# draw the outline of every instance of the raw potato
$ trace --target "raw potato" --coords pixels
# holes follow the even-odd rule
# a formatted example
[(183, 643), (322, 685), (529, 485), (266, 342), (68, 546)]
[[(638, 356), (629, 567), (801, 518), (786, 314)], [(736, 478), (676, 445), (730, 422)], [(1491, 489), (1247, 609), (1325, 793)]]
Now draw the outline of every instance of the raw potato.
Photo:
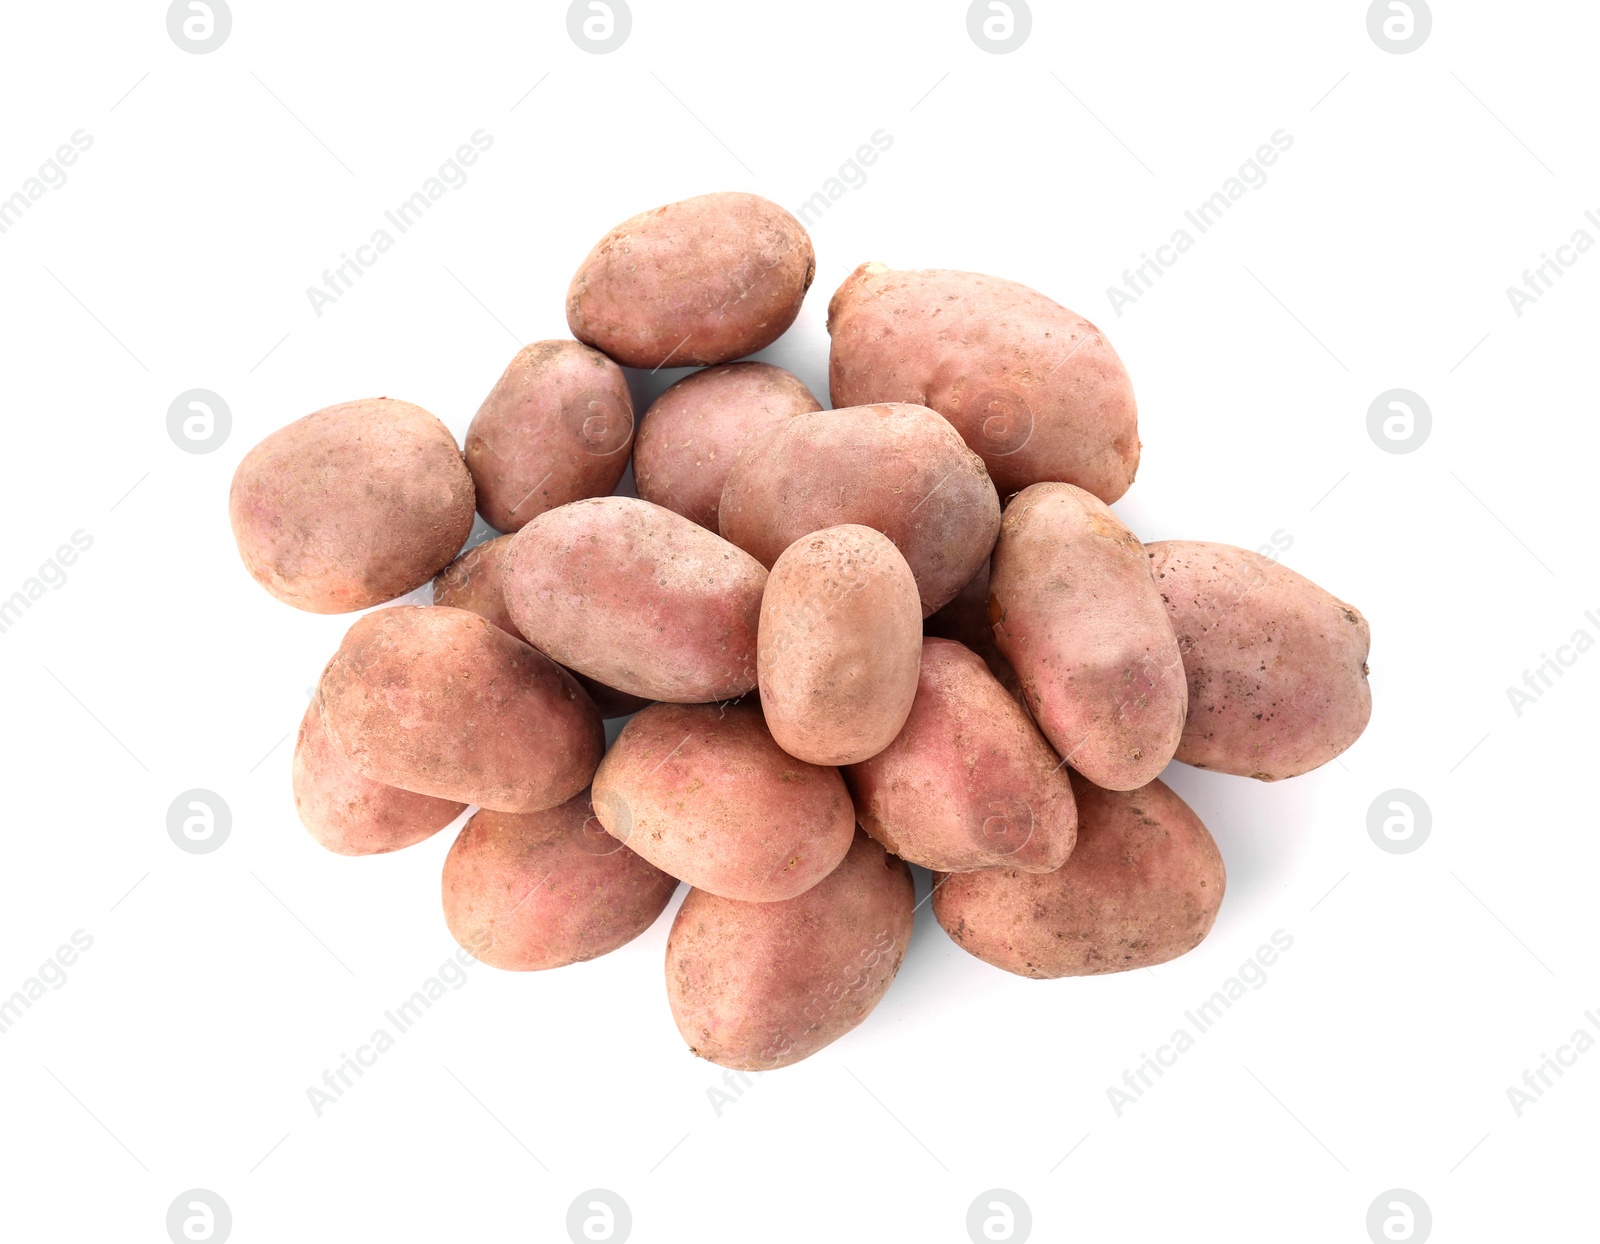
[(1051, 872), (1067, 861), (1076, 839), (1077, 815), (1069, 774), (1024, 710), (990, 674), (982, 659), (958, 643), (931, 637), (923, 641), (919, 686), (910, 716), (896, 738), (879, 754), (844, 771), (862, 826), (888, 850), (914, 864), (946, 873), (1004, 866), (1031, 872)]
[(916, 578), (925, 617), (949, 602), (980, 568), (994, 546), (1000, 526), (1000, 502), (981, 460), (969, 450), (947, 421), (923, 406), (895, 404), (826, 411), (792, 418), (750, 446), (730, 473), (720, 504), (721, 533), (770, 568), (789, 545), (812, 532), (843, 524), (860, 524), (882, 532), (900, 549)]
[(591, 959), (621, 947), (646, 930), (664, 910), (678, 883), (607, 835), (595, 820), (587, 791), (564, 803), (544, 812), (525, 814), (479, 811), (468, 821), (450, 850), (443, 869), (442, 892), (445, 917), (453, 937), (480, 961), (508, 971), (545, 970)]
[(634, 415), (631, 395), (622, 369), (600, 352), (574, 341), (548, 340), (526, 346), (515, 356), (474, 417), (466, 437), (465, 459), (476, 486), (478, 512), (498, 531), (513, 533), (541, 513), (575, 500), (611, 494), (626, 469), (634, 437)]
[(1136, 403), (1127, 371), (1109, 343), (1093, 324), (1027, 286), (990, 276), (947, 270), (896, 271), (871, 262), (858, 268), (835, 293), (829, 309), (831, 399), (835, 407), (884, 402), (918, 402), (946, 417), (984, 461), (1002, 498), (1043, 480), (1072, 482), (1111, 504), (1132, 485), (1140, 455)]
[(1044, 874), (998, 869), (937, 877), (932, 902), (936, 918), (957, 944), (981, 960), (1019, 975), (1041, 979), (1109, 973), (1159, 965), (1193, 950), (1211, 930), (1224, 895), (1226, 877), (1222, 859), (1209, 832), (1189, 807), (1159, 780), (1135, 792), (1105, 792), (1074, 774), (1072, 784), (1078, 800), (1078, 843), (1063, 869)]
[(578, 502), (544, 514), (515, 535), (503, 567), (505, 602), (518, 631), (550, 658), (620, 691), (658, 701), (700, 703), (739, 697), (754, 687), (757, 625), (767, 571), (747, 553), (671, 511), (634, 498), (610, 497)]
[(596, 813), (608, 832), (663, 870), (708, 893), (754, 903), (791, 899), (829, 875), (848, 851), (856, 825), (849, 794), (837, 770), (798, 761), (779, 749), (755, 705), (656, 705), (631, 719), (602, 762), (593, 787)]
[(692, 889), (680, 908), (669, 936), (666, 959), (667, 996), (677, 1026), (693, 1054), (723, 1066), (752, 1072), (789, 1066), (817, 1052), (861, 1023), (883, 997), (899, 968), (911, 938), (914, 910), (913, 887), (909, 867), (864, 834), (857, 834), (846, 858), (833, 873), (799, 897), (784, 902), (742, 903)]
[(799, 221), (776, 203), (749, 193), (723, 192), (687, 199), (632, 217), (607, 233), (580, 265), (567, 295), (568, 322), (574, 336), (628, 367), (648, 368), (716, 365), (752, 354), (773, 343), (794, 321), (816, 271), (812, 243)]
[(1257, 553), (1223, 544), (1166, 540), (1146, 546), (1151, 566), (1177, 636), (1187, 676), (1190, 711), (1176, 758), (1197, 767), (1273, 781), (1300, 775), (1323, 765), (1345, 751), (1363, 733), (1372, 712), (1367, 662), (1370, 645), (1370, 628), (1362, 614), (1302, 576)]
[(338, 752), (325, 730), (316, 697), (312, 698), (299, 729), (292, 764), (292, 780), (295, 805), (302, 822), (318, 844), (338, 854), (356, 856), (386, 853), (422, 842), (452, 822), (467, 805), (414, 793), (373, 781), (354, 771)]
[(886, 748), (906, 722), (916, 694), (921, 653), (921, 614), (914, 577), (904, 558), (884, 535), (861, 525), (843, 525), (814, 533), (793, 544), (774, 564), (761, 605), (758, 665), (761, 704), (773, 736), (789, 754), (822, 766), (862, 762)]
[(355, 770), (373, 780), (423, 794), (503, 811), (535, 812), (563, 803), (588, 785), (604, 748), (604, 732), (597, 710), (572, 677), (541, 654), (473, 613), (451, 607), (409, 607), (382, 609), (359, 619), (351, 628), (323, 675), (317, 698), (332, 742)]
[(229, 500), (230, 520), (239, 551), (249, 573), (278, 600), (315, 613), (345, 613), (388, 602), (421, 586), (456, 555), (472, 530), (475, 485), (446, 425), (418, 406), (385, 397), (327, 407), (267, 436), (244, 457), (234, 475)]
[(727, 477), (741, 451), (794, 415), (819, 411), (823, 408), (803, 382), (782, 368), (759, 362), (725, 364), (694, 373), (668, 388), (648, 409), (639, 431), (633, 457), (638, 496), (674, 511), (715, 532), (718, 528), (719, 503)]
[(1036, 484), (1017, 496), (1007, 508), (991, 567), (990, 614), (998, 647), (1016, 669), (1031, 714), (1058, 754), (1091, 781), (1112, 790), (1134, 790), (1152, 781), (1173, 758), (1184, 728), (1188, 692), (1178, 646), (1142, 546), (1101, 500), (1069, 483)]

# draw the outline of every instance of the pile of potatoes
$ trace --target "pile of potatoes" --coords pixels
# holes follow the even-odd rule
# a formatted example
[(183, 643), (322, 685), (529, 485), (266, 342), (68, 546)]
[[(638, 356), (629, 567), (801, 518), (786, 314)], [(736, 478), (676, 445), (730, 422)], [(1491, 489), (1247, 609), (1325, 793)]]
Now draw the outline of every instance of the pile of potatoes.
[[(273, 433), (240, 462), (230, 496), (231, 525), (247, 570), (278, 599), (313, 613), (365, 611), (432, 583), (432, 604), (381, 607), (358, 618), (320, 677), (293, 754), (294, 800), (307, 829), (327, 849), (354, 856), (413, 846), (474, 809), (443, 865), (443, 909), (450, 932), (484, 962), (512, 971), (558, 967), (614, 951), (647, 929), (688, 882), (666, 946), (671, 1013), (693, 1053), (728, 1067), (763, 1071), (802, 1060), (862, 1022), (892, 983), (912, 937), (915, 865), (932, 871), (932, 912), (957, 945), (987, 963), (1035, 979), (1122, 971), (1165, 962), (1194, 948), (1211, 930), (1225, 891), (1224, 864), (1208, 829), (1158, 777), (1172, 761), (1268, 781), (1304, 774), (1348, 749), (1369, 720), (1368, 625), (1360, 613), (1294, 572), (1246, 549), (1186, 540), (1142, 544), (1109, 507), (1132, 485), (1141, 452), (1133, 387), (1098, 328), (1038, 292), (994, 276), (860, 266), (831, 299), (830, 411), (791, 373), (743, 358), (772, 344), (794, 321), (816, 270), (811, 242), (796, 218), (759, 196), (722, 192), (658, 208), (611, 229), (582, 263), (567, 294), (572, 340), (540, 341), (517, 353), (472, 420), (463, 452), (437, 417), (384, 397), (333, 405)], [(704, 367), (667, 389), (636, 424), (625, 368)], [(503, 535), (463, 551), (477, 513)], [(638, 497), (614, 495), (631, 461)], [(603, 719), (629, 717), (608, 751)]]

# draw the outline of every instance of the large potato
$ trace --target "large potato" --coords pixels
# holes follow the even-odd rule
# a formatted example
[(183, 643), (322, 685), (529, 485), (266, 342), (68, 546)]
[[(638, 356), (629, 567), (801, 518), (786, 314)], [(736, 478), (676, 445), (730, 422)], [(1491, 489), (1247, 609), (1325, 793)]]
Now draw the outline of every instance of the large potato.
[(951, 600), (979, 569), (995, 544), (1000, 522), (999, 500), (983, 465), (946, 420), (921, 405), (895, 404), (826, 411), (793, 417), (751, 445), (731, 471), (722, 496), (719, 520), (722, 534), (770, 568), (789, 545), (812, 532), (843, 524), (859, 524), (883, 532), (899, 549), (915, 575), (925, 617)]
[(699, 703), (738, 697), (754, 687), (757, 626), (767, 571), (748, 554), (672, 511), (634, 498), (612, 497), (577, 502), (542, 515), (515, 535), (503, 566), (505, 602), (516, 628), (529, 642), (561, 664), (626, 693), (659, 701)]
[(1372, 711), (1367, 662), (1371, 630), (1361, 613), (1300, 575), (1255, 552), (1215, 543), (1167, 541), (1147, 545), (1150, 563), (1177, 637), (1187, 675), (1190, 710), (1176, 757), (1193, 766), (1271, 781), (1296, 776), (1316, 768), (1344, 752), (1363, 733)]
[(599, 352), (576, 341), (548, 340), (528, 345), (515, 356), (474, 417), (466, 436), (465, 459), (475, 482), (478, 512), (498, 531), (515, 532), (540, 513), (575, 500), (610, 494), (626, 470), (634, 437), (632, 397), (621, 367)]
[(911, 939), (914, 909), (913, 886), (908, 866), (864, 834), (857, 834), (844, 861), (826, 878), (800, 896), (783, 902), (744, 903), (692, 889), (680, 908), (669, 936), (666, 961), (668, 999), (676, 1025), (694, 1055), (727, 1067), (760, 1072), (790, 1065), (822, 1049), (861, 1023), (882, 998), (897, 972)]
[(816, 271), (812, 244), (801, 223), (776, 203), (749, 193), (726, 192), (699, 196), (644, 212), (613, 228), (584, 259), (572, 281), (567, 300), (568, 323), (574, 336), (629, 367), (648, 368), (715, 365), (752, 354), (773, 343), (794, 321)]
[(665, 909), (678, 883), (606, 834), (595, 820), (587, 791), (548, 811), (525, 814), (479, 811), (468, 821), (449, 852), (443, 869), (442, 894), (446, 920), (453, 937), (479, 960), (497, 968), (522, 971), (552, 968), (591, 959), (619, 948), (646, 930)]
[(724, 705), (655, 704), (630, 720), (604, 759), (592, 785), (596, 813), (608, 832), (657, 866), (703, 891), (743, 901), (768, 902), (795, 897), (828, 875), (848, 851), (856, 823), (849, 795), (837, 770), (798, 761), (778, 747), (755, 704)]
[(1094, 975), (1152, 966), (1175, 958), (1198, 946), (1213, 926), (1225, 889), (1225, 868), (1211, 834), (1187, 805), (1159, 780), (1133, 792), (1106, 792), (1074, 774), (1079, 819), (1077, 845), (1064, 866), (1052, 873), (1031, 873), (1009, 868), (937, 876), (932, 902), (936, 918), (957, 944), (981, 960), (1016, 974), (1036, 978)]
[(1042, 481), (1069, 481), (1112, 503), (1126, 492), (1135, 477), (1140, 454), (1135, 397), (1124, 365), (1098, 328), (1040, 293), (1014, 282), (972, 273), (940, 270), (896, 271), (872, 262), (857, 269), (834, 295), (829, 308), (831, 398), (835, 407), (884, 402), (919, 402), (943, 414), (983, 459), (1002, 497)]
[(911, 863), (946, 873), (1005, 866), (1032, 872), (1051, 872), (1067, 861), (1076, 838), (1077, 815), (1069, 774), (1024, 710), (991, 675), (981, 658), (957, 643), (932, 637), (924, 640), (917, 696), (903, 728), (883, 752), (844, 771), (862, 826), (887, 849)]
[(1058, 754), (1093, 783), (1114, 790), (1133, 790), (1153, 780), (1172, 759), (1184, 728), (1188, 692), (1177, 642), (1140, 542), (1099, 499), (1071, 484), (1049, 483), (1030, 486), (1008, 505), (990, 571), (991, 616), (997, 645), (1016, 670), (1031, 714)]
[(823, 409), (801, 380), (781, 368), (757, 361), (721, 365), (696, 372), (672, 385), (649, 408), (639, 430), (633, 458), (638, 496), (674, 511), (711, 530), (717, 532), (719, 503), (726, 480), (740, 452), (791, 417)]
[(761, 703), (774, 738), (789, 754), (819, 765), (841, 765), (862, 762), (886, 748), (905, 723), (916, 695), (921, 651), (921, 613), (913, 573), (892, 542), (877, 531), (858, 525), (845, 525), (816, 532), (794, 543), (774, 564), (760, 608), (758, 671)]
[(244, 457), (234, 475), (229, 500), (230, 520), (239, 551), (249, 573), (277, 599), (317, 614), (351, 612), (387, 602), (424, 584), (457, 554), (472, 529), (474, 505), (473, 480), (448, 428), (425, 410), (402, 401), (379, 397), (330, 407), (298, 420), (265, 438)]
[(332, 742), (355, 770), (372, 780), (422, 794), (503, 811), (538, 812), (566, 801), (589, 784), (604, 747), (604, 730), (594, 705), (571, 677), (543, 655), (472, 612), (444, 607), (395, 607), (368, 614), (353, 625), (323, 675), (318, 692), (319, 706)]

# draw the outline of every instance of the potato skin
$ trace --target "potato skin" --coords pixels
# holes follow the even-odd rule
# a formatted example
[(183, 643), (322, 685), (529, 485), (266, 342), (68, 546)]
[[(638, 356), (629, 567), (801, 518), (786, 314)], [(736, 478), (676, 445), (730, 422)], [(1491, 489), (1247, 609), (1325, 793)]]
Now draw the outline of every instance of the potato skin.
[(641, 425), (634, 450), (635, 478), (639, 497), (677, 512), (713, 532), (718, 531), (719, 503), (727, 477), (741, 451), (792, 416), (822, 410), (820, 403), (800, 379), (780, 367), (758, 362), (724, 364), (696, 372), (672, 385), (651, 405)]
[(1002, 498), (1043, 480), (1072, 482), (1111, 504), (1133, 483), (1140, 456), (1136, 404), (1129, 376), (1111, 345), (1093, 324), (1029, 287), (996, 277), (946, 270), (896, 271), (871, 262), (860, 267), (842, 284), (830, 303), (828, 325), (831, 336), (830, 389), (834, 406), (910, 401), (925, 404), (947, 418), (984, 461)]
[(737, 697), (754, 687), (757, 625), (767, 571), (748, 554), (671, 511), (634, 498), (610, 497), (577, 502), (542, 515), (515, 535), (503, 566), (505, 603), (519, 632), (554, 660), (620, 691), (658, 701), (701, 703)]
[(752, 354), (773, 343), (794, 321), (816, 271), (811, 239), (796, 217), (769, 200), (748, 193), (724, 192), (694, 197), (638, 214), (609, 231), (582, 262), (571, 284), (567, 302), (568, 323), (573, 335), (624, 365), (639, 368), (716, 365)]
[(680, 908), (669, 935), (666, 959), (667, 996), (674, 1019), (692, 1054), (726, 1067), (759, 1072), (789, 1066), (815, 1053), (861, 1023), (883, 997), (899, 968), (911, 938), (914, 909), (913, 886), (908, 866), (864, 834), (857, 833), (844, 861), (826, 878), (800, 896), (781, 903), (743, 903), (692, 889)]
[(1029, 487), (1009, 504), (991, 566), (991, 618), (998, 647), (1016, 669), (1031, 714), (1058, 754), (1088, 779), (1108, 789), (1132, 791), (1152, 781), (1174, 757), (1184, 726), (1188, 695), (1179, 648), (1140, 542), (1100, 500), (1071, 484), (1046, 483)]
[(442, 895), (445, 918), (453, 936), (480, 961), (497, 968), (516, 971), (542, 970), (589, 960), (621, 947), (649, 928), (667, 906), (678, 882), (606, 835), (594, 817), (588, 791), (544, 812), (524, 814), (479, 811), (470, 819), (450, 849), (443, 869)]
[(763, 904), (793, 898), (828, 876), (848, 851), (855, 829), (854, 811), (844, 783), (836, 769), (808, 764), (782, 752), (753, 703), (725, 705), (656, 704), (632, 718), (603, 760), (593, 786), (596, 814), (609, 833), (663, 870), (710, 894)]
[(430, 413), (407, 402), (378, 398), (344, 403), (315, 412), (267, 436), (244, 457), (234, 474), (229, 499), (230, 520), (239, 552), (249, 573), (278, 600), (315, 613), (345, 613), (388, 602), (421, 586), (456, 555), (472, 530), (474, 484), (450, 431)]
[(1051, 872), (1065, 864), (1076, 840), (1077, 814), (1069, 774), (1025, 711), (990, 674), (982, 659), (956, 642), (929, 637), (923, 641), (919, 683), (911, 713), (898, 735), (881, 753), (844, 771), (863, 828), (890, 851), (909, 862), (945, 873), (1008, 866), (1030, 872)]
[(535, 812), (561, 804), (588, 785), (604, 748), (604, 731), (597, 710), (571, 676), (540, 653), (473, 613), (448, 607), (402, 606), (369, 613), (353, 625), (323, 675), (317, 697), (331, 740), (354, 769), (373, 780), (423, 794), (502, 811)]
[(720, 504), (721, 533), (770, 568), (787, 547), (811, 532), (842, 524), (859, 524), (883, 532), (900, 550), (916, 576), (924, 617), (945, 605), (973, 577), (995, 544), (1000, 524), (999, 499), (980, 458), (969, 450), (948, 422), (924, 406), (892, 404), (820, 412), (792, 418), (750, 446), (731, 471)]
[(1039, 979), (1102, 974), (1153, 966), (1181, 956), (1199, 944), (1213, 926), (1227, 883), (1223, 861), (1209, 832), (1192, 810), (1159, 780), (1133, 792), (1106, 792), (1074, 774), (1071, 781), (1078, 801), (1079, 842), (1064, 867), (1052, 873), (1028, 873), (1010, 868), (937, 876), (933, 900), (934, 915), (956, 943), (976, 957), (1018, 975)]
[(1223, 544), (1166, 540), (1146, 546), (1151, 566), (1177, 636), (1187, 677), (1191, 708), (1176, 758), (1197, 767), (1270, 781), (1293, 777), (1319, 767), (1345, 751), (1363, 733), (1372, 712), (1367, 665), (1371, 629), (1361, 613), (1297, 573), (1257, 553)]
[(845, 525), (822, 530), (795, 542), (774, 564), (760, 608), (758, 671), (761, 703), (774, 739), (791, 755), (823, 766), (861, 763), (886, 748), (906, 722), (916, 694), (921, 653), (921, 616), (914, 577), (904, 558), (886, 536), (861, 525)]

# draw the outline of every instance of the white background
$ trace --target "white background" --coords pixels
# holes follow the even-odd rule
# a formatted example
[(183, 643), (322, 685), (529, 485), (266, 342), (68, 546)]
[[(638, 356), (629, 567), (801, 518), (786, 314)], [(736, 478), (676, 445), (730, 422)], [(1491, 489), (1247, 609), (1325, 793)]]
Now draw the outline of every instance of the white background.
[[(1600, 1053), (1586, 1055), (1518, 1118), (1506, 1091), (1600, 1010), (1595, 933), (1594, 695), (1600, 655), (1587, 654), (1519, 717), (1505, 691), (1600, 611), (1594, 538), (1596, 253), (1518, 318), (1505, 291), (1598, 211), (1593, 60), (1600, 10), (1589, 4), (1436, 3), (1431, 38), (1409, 56), (1375, 47), (1362, 3), (1036, 4), (1031, 38), (1012, 55), (986, 54), (967, 35), (964, 4), (634, 2), (632, 37), (608, 56), (575, 47), (560, 3), (236, 3), (231, 38), (206, 56), (175, 47), (160, 3), (7, 6), (0, 57), (0, 195), (9, 195), (80, 128), (94, 145), (0, 240), (0, 364), (6, 443), (0, 597), (20, 588), (79, 529), (94, 545), (0, 640), (8, 814), (0, 865), (0, 997), (19, 987), (79, 928), (94, 944), (0, 1042), (0, 1139), (7, 1238), (161, 1242), (173, 1197), (199, 1187), (227, 1200), (236, 1240), (565, 1240), (568, 1204), (596, 1186), (628, 1201), (635, 1241), (967, 1240), (967, 1206), (992, 1187), (1026, 1200), (1036, 1240), (1364, 1241), (1373, 1198), (1398, 1187), (1426, 1199), (1438, 1241), (1578, 1238), (1594, 1168)], [(289, 751), (310, 685), (350, 620), (300, 614), (270, 599), (240, 568), (225, 516), (236, 461), (270, 430), (334, 401), (386, 393), (424, 405), (459, 435), (519, 344), (566, 334), (562, 297), (576, 263), (606, 228), (641, 209), (712, 189), (756, 190), (794, 210), (881, 128), (894, 145), (813, 227), (819, 273), (798, 325), (765, 356), (793, 368), (826, 398), (826, 300), (856, 263), (967, 268), (1023, 280), (1098, 321), (1126, 361), (1140, 398), (1144, 464), (1120, 512), (1142, 537), (1293, 543), (1282, 560), (1364, 611), (1373, 628), (1371, 728), (1338, 764), (1275, 787), (1173, 767), (1168, 779), (1215, 831), (1230, 885), (1214, 935), (1180, 962), (1109, 978), (1036, 983), (1002, 974), (953, 947), (924, 906), (902, 974), (867, 1024), (807, 1062), (758, 1080), (718, 1116), (707, 1098), (721, 1071), (688, 1055), (666, 1008), (661, 961), (669, 919), (601, 961), (528, 977), (479, 967), (320, 1119), (305, 1093), (455, 950), (441, 917), (438, 874), (452, 835), (376, 860), (335, 858), (299, 828), (289, 793)], [(305, 292), (480, 128), (494, 145), (437, 207), (320, 319)], [(1106, 1093), (1278, 929), (1295, 943), (1254, 990), (1120, 1118)], [(1120, 317), (1105, 292), (1280, 129), (1294, 141), (1269, 176)], [(186, 855), (166, 835), (167, 806), (190, 787), (216, 791), (232, 809), (232, 835), (213, 855)], [(224, 396), (234, 427), (216, 453), (181, 453), (165, 431), (168, 404), (192, 387)], [(1434, 425), (1421, 450), (1395, 456), (1367, 436), (1368, 405), (1394, 387), (1424, 396)], [(1431, 807), (1432, 837), (1410, 855), (1381, 851), (1367, 833), (1368, 806), (1397, 787)]]

